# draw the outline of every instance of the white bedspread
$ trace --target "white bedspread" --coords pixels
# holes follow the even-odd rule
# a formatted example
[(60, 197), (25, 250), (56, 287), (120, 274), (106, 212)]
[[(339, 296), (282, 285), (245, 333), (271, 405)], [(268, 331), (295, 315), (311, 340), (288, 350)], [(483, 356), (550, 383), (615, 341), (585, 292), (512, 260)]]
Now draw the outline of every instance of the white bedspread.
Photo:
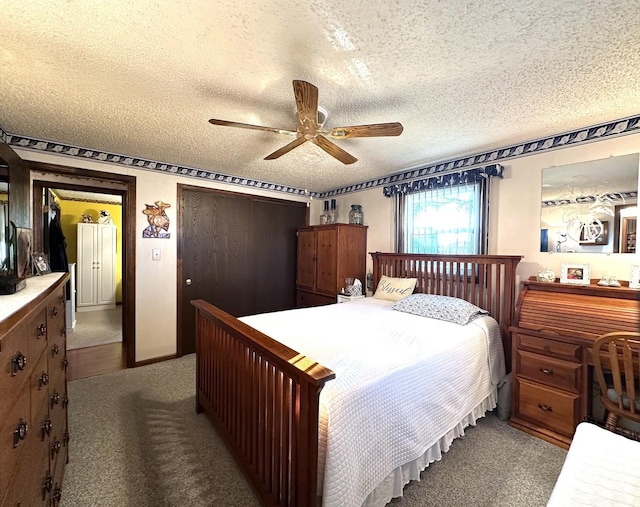
[(589, 423), (583, 422), (578, 425), (563, 466), (548, 503), (548, 507), (592, 506), (597, 507), (640, 507), (640, 442), (634, 441)]
[(391, 303), (371, 298), (366, 298), (347, 303), (244, 317), (246, 323), (333, 370), (337, 378), (326, 384), (321, 394), (319, 434), (319, 488), (324, 506), (360, 506), (368, 495), (396, 468), (416, 459), (456, 426), (488, 397), (495, 396), (496, 386), (505, 374), (504, 357), (499, 327), (493, 318), (483, 317), (465, 326), (394, 311), (390, 307)]

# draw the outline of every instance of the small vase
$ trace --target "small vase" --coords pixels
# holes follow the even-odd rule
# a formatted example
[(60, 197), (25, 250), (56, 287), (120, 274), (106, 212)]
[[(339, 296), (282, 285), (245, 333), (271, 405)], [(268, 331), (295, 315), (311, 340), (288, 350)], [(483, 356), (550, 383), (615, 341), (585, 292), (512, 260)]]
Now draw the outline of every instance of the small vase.
[(349, 214), (349, 224), (363, 225), (364, 221), (363, 213), (361, 205), (352, 205)]

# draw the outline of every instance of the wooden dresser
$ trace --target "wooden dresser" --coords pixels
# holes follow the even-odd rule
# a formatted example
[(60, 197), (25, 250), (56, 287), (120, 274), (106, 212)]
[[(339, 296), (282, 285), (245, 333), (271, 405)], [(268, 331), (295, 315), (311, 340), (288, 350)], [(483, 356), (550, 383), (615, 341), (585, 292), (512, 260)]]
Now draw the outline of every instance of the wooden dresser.
[(510, 425), (565, 448), (570, 444), (577, 424), (591, 411), (592, 359), (592, 344), (599, 335), (614, 331), (638, 331), (640, 327), (640, 290), (629, 289), (626, 281), (620, 288), (598, 286), (595, 279), (587, 286), (537, 282), (534, 278), (524, 282), (516, 307), (515, 325), (511, 328), (513, 344), (512, 351), (513, 378), (512, 385), (512, 413)]
[(30, 506), (56, 506), (60, 501), (64, 468), (68, 460), (67, 384), (65, 287), (69, 274), (53, 273), (28, 279), (26, 288), (9, 296), (0, 296), (0, 507)]
[(336, 303), (336, 296), (344, 286), (346, 277), (358, 278), (363, 283), (363, 290), (366, 283), (366, 248), (367, 226), (348, 224), (333, 224), (329, 225), (311, 226), (298, 229), (296, 288), (296, 301), (297, 307), (305, 307)]

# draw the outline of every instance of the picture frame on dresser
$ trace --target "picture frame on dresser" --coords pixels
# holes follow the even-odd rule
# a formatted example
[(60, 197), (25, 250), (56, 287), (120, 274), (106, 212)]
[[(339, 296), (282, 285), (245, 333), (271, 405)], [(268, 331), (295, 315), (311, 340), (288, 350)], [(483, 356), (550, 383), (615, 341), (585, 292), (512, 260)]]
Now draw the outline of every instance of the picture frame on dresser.
[(590, 264), (563, 263), (561, 266), (561, 270), (560, 283), (576, 285), (590, 285)]
[(41, 253), (34, 253), (32, 257), (33, 264), (37, 275), (42, 275), (52, 273), (49, 262), (45, 254)]

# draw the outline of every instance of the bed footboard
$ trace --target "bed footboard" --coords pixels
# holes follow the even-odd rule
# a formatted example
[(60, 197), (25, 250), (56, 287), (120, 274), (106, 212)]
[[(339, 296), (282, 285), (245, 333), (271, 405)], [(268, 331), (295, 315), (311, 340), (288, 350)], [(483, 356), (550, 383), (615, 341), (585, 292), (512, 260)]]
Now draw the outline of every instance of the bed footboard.
[(314, 506), (317, 502), (318, 430), (319, 396), (324, 384), (336, 376), (332, 371), (263, 334), (216, 307), (202, 300), (192, 301), (196, 309), (196, 411), (205, 412), (223, 438), (254, 487), (263, 504), (271, 506)]

